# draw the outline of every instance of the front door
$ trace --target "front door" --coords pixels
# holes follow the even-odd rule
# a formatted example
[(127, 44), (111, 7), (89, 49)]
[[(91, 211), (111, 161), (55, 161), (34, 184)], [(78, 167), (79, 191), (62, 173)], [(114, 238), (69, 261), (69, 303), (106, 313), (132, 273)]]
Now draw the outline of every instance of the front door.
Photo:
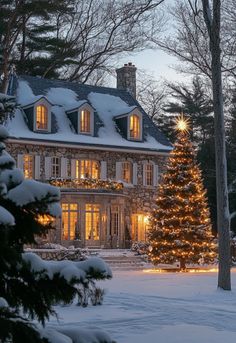
[(85, 207), (85, 232), (86, 246), (100, 246), (100, 206), (97, 204), (86, 204)]

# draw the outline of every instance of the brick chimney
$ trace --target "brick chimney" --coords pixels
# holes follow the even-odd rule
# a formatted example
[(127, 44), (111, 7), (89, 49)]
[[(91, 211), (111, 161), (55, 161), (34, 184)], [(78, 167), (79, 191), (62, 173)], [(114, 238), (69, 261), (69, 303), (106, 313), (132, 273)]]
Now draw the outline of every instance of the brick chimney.
[(116, 69), (117, 77), (117, 89), (125, 90), (129, 91), (131, 95), (135, 98), (136, 98), (136, 72), (137, 68), (130, 62), (128, 64), (124, 64), (124, 66), (120, 68)]

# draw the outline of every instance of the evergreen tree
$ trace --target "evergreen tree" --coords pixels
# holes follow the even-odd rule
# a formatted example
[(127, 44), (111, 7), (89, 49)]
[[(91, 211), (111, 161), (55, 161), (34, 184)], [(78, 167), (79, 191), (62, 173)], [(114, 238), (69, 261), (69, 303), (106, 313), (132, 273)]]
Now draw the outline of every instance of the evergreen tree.
[(187, 263), (198, 263), (203, 260), (207, 263), (212, 262), (215, 256), (213, 238), (211, 231), (211, 224), (207, 204), (206, 193), (203, 186), (200, 170), (196, 162), (194, 149), (189, 137), (187, 129), (187, 123), (182, 119), (177, 122), (178, 133), (176, 142), (174, 145), (174, 150), (171, 152), (166, 172), (163, 177), (158, 189), (158, 197), (156, 201), (156, 208), (153, 213), (151, 220), (152, 226), (149, 237), (152, 248), (150, 254), (151, 259), (154, 264), (179, 262), (181, 270), (185, 269)]
[[(44, 261), (35, 254), (24, 252), (24, 244), (36, 244), (35, 237), (45, 235), (51, 227), (50, 223), (45, 225), (40, 221), (40, 216), (45, 215), (55, 216), (60, 214), (60, 193), (58, 189), (50, 185), (30, 180), (25, 180), (22, 171), (16, 168), (14, 159), (6, 152), (4, 142), (9, 134), (4, 127), (0, 125), (0, 329), (0, 342), (22, 343), (57, 342), (44, 331), (39, 324), (44, 325), (51, 315), (55, 314), (52, 306), (60, 302), (68, 304), (81, 290), (81, 286), (88, 291), (91, 284), (94, 289), (94, 280), (110, 278), (111, 274), (108, 266), (101, 260), (94, 258), (79, 262), (65, 261)], [(109, 337), (99, 334), (92, 339), (97, 342), (111, 342)], [(1, 108), (4, 109), (4, 95), (0, 99)], [(60, 329), (61, 341), (67, 334)], [(66, 342), (70, 342), (68, 336)], [(33, 326), (31, 320), (35, 321)]]
[(213, 136), (214, 125), (213, 120), (213, 112), (212, 101), (207, 89), (200, 77), (193, 77), (191, 87), (180, 84), (174, 84), (172, 83), (168, 84), (169, 92), (170, 90), (171, 100), (165, 104), (164, 109), (168, 114), (172, 114), (179, 115), (177, 114), (183, 112), (191, 118), (192, 127), (193, 141), (197, 143), (203, 144), (208, 138)]

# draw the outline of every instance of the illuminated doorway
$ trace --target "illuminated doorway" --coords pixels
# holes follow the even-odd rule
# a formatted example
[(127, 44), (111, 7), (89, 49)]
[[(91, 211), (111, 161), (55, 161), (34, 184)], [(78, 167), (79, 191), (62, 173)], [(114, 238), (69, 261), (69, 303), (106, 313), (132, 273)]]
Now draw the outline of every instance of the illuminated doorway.
[(143, 242), (147, 241), (147, 236), (149, 228), (148, 216), (147, 215), (139, 214), (133, 214), (132, 217), (132, 229), (131, 236), (133, 241), (143, 241)]

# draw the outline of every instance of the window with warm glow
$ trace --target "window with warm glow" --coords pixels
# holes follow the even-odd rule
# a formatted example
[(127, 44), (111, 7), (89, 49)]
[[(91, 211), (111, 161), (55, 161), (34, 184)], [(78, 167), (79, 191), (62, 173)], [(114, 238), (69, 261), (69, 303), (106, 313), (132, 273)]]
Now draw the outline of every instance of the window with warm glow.
[(100, 165), (98, 161), (90, 160), (77, 160), (76, 163), (76, 178), (81, 179), (86, 178), (99, 179), (100, 177)]
[(85, 207), (85, 236), (87, 241), (98, 241), (100, 238), (100, 206), (96, 204), (86, 204)]
[(78, 232), (78, 205), (75, 203), (62, 203), (61, 207), (62, 209), (62, 239), (65, 240), (71, 240), (75, 239), (76, 235)]
[(80, 132), (83, 133), (91, 133), (91, 127), (90, 123), (91, 117), (90, 111), (89, 111), (85, 109), (86, 110), (82, 110), (80, 116)]
[(48, 130), (48, 110), (46, 106), (42, 105), (38, 105), (36, 108), (36, 130)]
[(54, 178), (59, 178), (60, 176), (60, 158), (58, 157), (52, 157), (51, 162), (51, 176)]
[(23, 171), (25, 178), (30, 179), (32, 179), (34, 176), (34, 156), (27, 154), (23, 156)]
[(145, 182), (145, 186), (153, 186), (154, 169), (154, 168), (153, 164), (149, 163), (148, 163), (144, 165), (144, 174), (145, 172), (144, 178)]
[(131, 220), (132, 224), (132, 228), (131, 235), (132, 240), (137, 241), (146, 241), (149, 228), (149, 221), (147, 216), (142, 214), (133, 214)]
[(137, 115), (136, 114), (132, 114), (129, 118), (129, 126), (130, 138), (133, 139), (140, 139), (141, 137), (141, 132), (140, 117)]
[(123, 181), (129, 183), (133, 182), (132, 181), (132, 164), (129, 162), (122, 162), (122, 166), (121, 175)]

